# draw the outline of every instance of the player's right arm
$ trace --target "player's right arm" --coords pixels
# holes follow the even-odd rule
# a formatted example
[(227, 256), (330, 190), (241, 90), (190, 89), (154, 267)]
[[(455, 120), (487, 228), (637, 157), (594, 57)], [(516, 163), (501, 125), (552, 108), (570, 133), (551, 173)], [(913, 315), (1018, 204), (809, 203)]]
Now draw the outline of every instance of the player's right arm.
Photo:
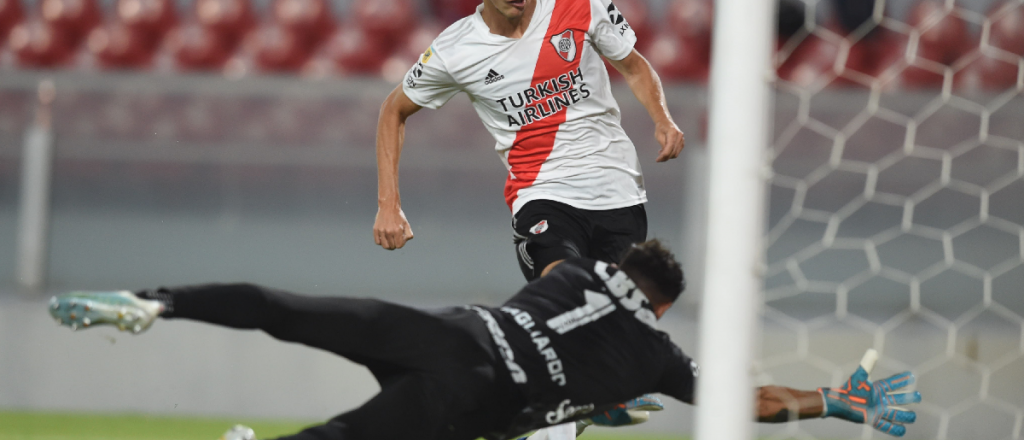
[(378, 209), (373, 230), (375, 243), (385, 249), (392, 250), (403, 247), (406, 242), (414, 237), (411, 227), (401, 207), (398, 179), (399, 161), (404, 141), (406, 119), (422, 108), (407, 97), (401, 85), (391, 92), (382, 105), (379, 116), (377, 131), (376, 148), (378, 175)]
[(374, 226), (374, 242), (385, 249), (392, 250), (403, 247), (407, 241), (413, 238), (412, 230), (401, 208), (398, 179), (399, 158), (403, 147), (406, 118), (424, 107), (434, 109), (444, 105), (461, 87), (448, 72), (447, 67), (431, 45), (410, 69), (403, 82), (385, 99), (379, 115), (376, 148), (378, 171), (378, 211)]

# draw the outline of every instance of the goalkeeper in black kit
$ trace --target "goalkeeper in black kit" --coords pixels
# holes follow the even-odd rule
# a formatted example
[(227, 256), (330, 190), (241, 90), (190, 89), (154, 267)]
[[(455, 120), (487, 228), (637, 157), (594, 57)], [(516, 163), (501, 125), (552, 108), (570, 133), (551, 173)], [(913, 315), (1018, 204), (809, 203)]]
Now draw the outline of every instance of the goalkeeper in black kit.
[[(61, 323), (78, 329), (107, 323), (137, 333), (147, 329), (157, 317), (168, 319), (183, 318), (240, 329), (259, 329), (278, 339), (326, 350), (368, 367), (381, 386), (381, 392), (361, 406), (297, 433), (279, 438), (289, 440), (512, 439), (536, 429), (567, 423), (612, 417), (636, 396), (658, 392), (692, 404), (699, 367), (655, 325), (684, 289), (683, 273), (672, 255), (655, 240), (631, 247), (618, 266), (590, 259), (567, 259), (541, 278), (531, 282), (500, 307), (472, 306), (424, 310), (372, 299), (303, 296), (248, 284), (223, 284), (177, 287), (135, 292), (79, 292), (54, 297), (49, 311)], [(901, 436), (916, 414), (893, 406), (921, 401), (919, 392), (893, 394), (914, 381), (909, 371), (874, 383), (866, 379), (873, 362), (865, 362), (842, 388), (802, 391), (773, 385), (756, 389), (756, 419), (766, 423), (818, 417), (836, 417), (873, 426), (892, 435)], [(252, 430), (239, 426), (226, 433), (224, 439), (256, 439)]]

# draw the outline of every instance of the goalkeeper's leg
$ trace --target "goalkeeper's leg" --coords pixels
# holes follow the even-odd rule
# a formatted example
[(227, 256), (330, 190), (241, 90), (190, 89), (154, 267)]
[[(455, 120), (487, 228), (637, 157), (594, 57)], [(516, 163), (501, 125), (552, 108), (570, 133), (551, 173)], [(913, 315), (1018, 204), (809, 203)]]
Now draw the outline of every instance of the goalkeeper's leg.
[(305, 296), (250, 284), (209, 284), (162, 289), (152, 293), (142, 291), (139, 296), (157, 299), (165, 304), (164, 318), (186, 318), (241, 329), (259, 329), (280, 340), (299, 343), (332, 352), (369, 367), (379, 377), (381, 372), (393, 373), (406, 368), (423, 369), (438, 357), (442, 344), (453, 345), (465, 339), (445, 323), (442, 317), (409, 307), (373, 299)]
[(250, 284), (207, 284), (136, 292), (84, 292), (58, 296), (51, 303), (51, 313), (63, 324), (76, 328), (102, 324), (111, 324), (137, 332), (147, 329), (156, 317), (189, 319), (239, 329), (260, 329), (280, 340), (299, 343), (326, 350), (367, 366), (376, 374), (392, 374), (406, 368), (421, 368), (437, 356), (436, 349), (441, 341), (450, 345), (462, 340), (439, 317), (420, 310), (372, 299), (303, 296)]

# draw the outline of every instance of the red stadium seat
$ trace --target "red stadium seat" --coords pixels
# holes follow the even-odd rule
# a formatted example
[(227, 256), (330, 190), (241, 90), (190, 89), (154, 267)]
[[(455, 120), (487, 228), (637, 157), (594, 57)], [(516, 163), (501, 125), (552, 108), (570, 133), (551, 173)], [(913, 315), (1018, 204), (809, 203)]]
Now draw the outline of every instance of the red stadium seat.
[(400, 82), (408, 70), (412, 67), (433, 41), (443, 30), (440, 24), (434, 23), (429, 23), (416, 27), (383, 63), (381, 69), (381, 76), (391, 82)]
[(349, 25), (343, 27), (332, 35), (325, 44), (323, 49), (324, 57), (333, 61), (339, 73), (344, 74), (377, 74), (390, 51), (385, 42), (372, 37), (361, 27)]
[(295, 72), (299, 70), (310, 56), (314, 48), (305, 36), (295, 32), (291, 29), (278, 23), (263, 25), (248, 35), (244, 45), (243, 51), (248, 53), (258, 68), (265, 71), (280, 72)]
[(196, 0), (195, 6), (196, 18), (198, 23), (210, 30), (227, 44), (229, 50), (233, 50), (247, 32), (255, 26), (256, 20), (248, 0)]
[(1024, 57), (1024, 5), (1017, 2), (1004, 1), (993, 6), (988, 15), (991, 20), (991, 25), (989, 39), (989, 44), (995, 47), (1015, 54)]
[(431, 0), (430, 3), (432, 7), (434, 17), (440, 21), (443, 26), (447, 26), (456, 21), (476, 12), (477, 6), (481, 4), (481, 0)]
[(138, 30), (120, 21), (115, 21), (95, 28), (89, 35), (86, 41), (86, 48), (96, 59), (101, 66), (107, 68), (126, 68), (143, 67), (149, 64), (152, 58), (153, 45), (149, 37)]
[(995, 91), (1008, 89), (1017, 86), (1018, 65), (999, 58), (983, 55), (973, 61), (966, 67), (954, 75), (954, 86), (956, 90), (966, 92), (973, 92), (981, 90), (991, 90)]
[(904, 68), (898, 77), (888, 84), (889, 88), (910, 89), (924, 89), (928, 88), (932, 89), (941, 88), (944, 82), (944, 74), (931, 69), (931, 68), (918, 65), (909, 65)]
[(825, 81), (832, 82), (835, 78), (835, 65), (839, 50), (838, 44), (811, 33), (786, 58), (777, 70), (778, 77), (801, 87), (809, 87), (816, 84), (823, 86), (820, 82)]
[(93, 28), (100, 24), (102, 19), (102, 15), (96, 0), (42, 0), (40, 4), (41, 17), (55, 28), (66, 34), (69, 42), (73, 46), (77, 46)]
[(275, 0), (272, 7), (272, 15), (276, 23), (286, 28), (294, 35), (304, 40), (303, 44), (314, 47), (323, 42), (336, 28), (336, 24), (328, 0)]
[(39, 20), (29, 20), (16, 25), (10, 32), (8, 39), (8, 44), (11, 50), (15, 55), (19, 64), (28, 67), (53, 67), (66, 64), (72, 59), (73, 50), (66, 33), (47, 22)]
[[(661, 77), (673, 81), (687, 81), (706, 82), (709, 70), (709, 64), (708, 53), (703, 46), (705, 43), (699, 39), (684, 39), (673, 32), (664, 32), (657, 36), (647, 51), (646, 57)], [(609, 66), (609, 70), (615, 78), (619, 75)]]
[(711, 47), (711, 29), (713, 17), (713, 3), (709, 0), (675, 0), (669, 7), (666, 28), (668, 32), (657, 36), (645, 55), (658, 61), (652, 63), (663, 67), (670, 78), (704, 81), (710, 65)]
[(674, 0), (669, 7), (667, 22), (668, 29), (688, 40), (703, 39), (710, 41), (713, 17), (713, 5), (711, 0)]
[(23, 9), (20, 0), (0, 0), (0, 44), (5, 41), (10, 30), (23, 19), (24, 15)]
[(428, 22), (418, 26), (407, 36), (405, 40), (397, 49), (397, 51), (416, 56), (423, 53), (431, 45), (433, 41), (444, 29), (440, 23), (432, 22)]
[(411, 30), (415, 28), (417, 19), (416, 9), (410, 0), (356, 0), (352, 8), (354, 18), (353, 23), (357, 23), (372, 38), (379, 40), (389, 48), (394, 47), (402, 42)]
[(876, 28), (870, 33), (854, 43), (850, 48), (844, 68), (834, 85), (870, 87), (876, 81), (882, 81), (891, 86), (895, 86), (900, 82), (892, 80), (906, 67), (905, 54), (908, 36), (885, 28)]
[(935, 0), (920, 0), (911, 10), (907, 23), (921, 32), (916, 55), (917, 57), (949, 66), (954, 64), (958, 59), (977, 46), (977, 42), (968, 30), (967, 23), (961, 18), (946, 10), (942, 3)]
[(167, 36), (166, 47), (172, 54), (179, 68), (186, 70), (215, 70), (220, 69), (231, 55), (232, 47), (218, 34), (198, 23), (190, 22), (172, 30)]
[(144, 37), (148, 46), (155, 49), (169, 30), (175, 26), (178, 21), (174, 0), (118, 0), (116, 10), (118, 20), (135, 33)]

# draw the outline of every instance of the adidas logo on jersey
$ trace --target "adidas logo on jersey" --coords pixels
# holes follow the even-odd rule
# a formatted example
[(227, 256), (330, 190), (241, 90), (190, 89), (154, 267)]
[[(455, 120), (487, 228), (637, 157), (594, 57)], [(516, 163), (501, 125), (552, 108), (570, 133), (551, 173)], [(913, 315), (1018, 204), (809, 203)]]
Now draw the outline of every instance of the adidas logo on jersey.
[(491, 68), (485, 79), (485, 85), (489, 85), (500, 80), (504, 79), (504, 76), (498, 73)]

